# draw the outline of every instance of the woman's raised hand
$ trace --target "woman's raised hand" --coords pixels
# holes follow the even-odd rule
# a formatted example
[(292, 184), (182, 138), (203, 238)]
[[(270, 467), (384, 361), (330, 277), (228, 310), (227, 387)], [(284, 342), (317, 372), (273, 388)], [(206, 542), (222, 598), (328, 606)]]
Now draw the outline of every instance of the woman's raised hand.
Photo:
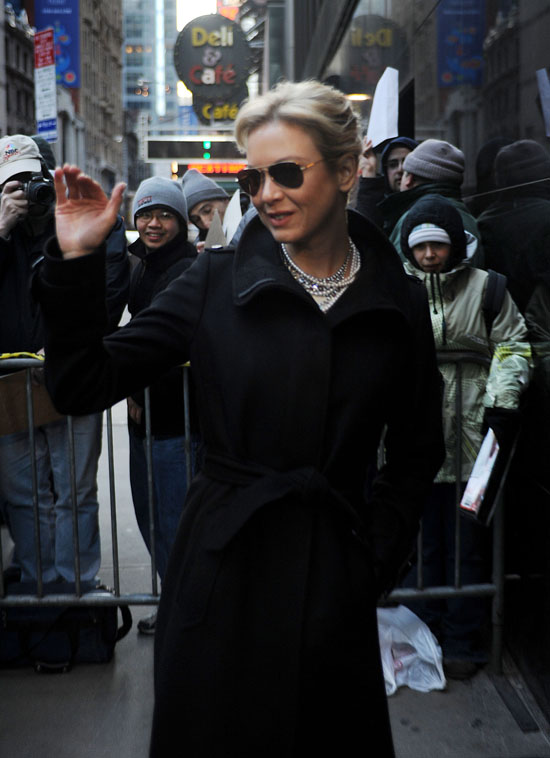
[(117, 214), (121, 205), (125, 184), (121, 182), (115, 186), (109, 200), (105, 194), (99, 183), (83, 173), (77, 166), (67, 165), (55, 170), (54, 179), (56, 194), (56, 226), (58, 243), (64, 258), (73, 258), (88, 254), (101, 245), (115, 224)]

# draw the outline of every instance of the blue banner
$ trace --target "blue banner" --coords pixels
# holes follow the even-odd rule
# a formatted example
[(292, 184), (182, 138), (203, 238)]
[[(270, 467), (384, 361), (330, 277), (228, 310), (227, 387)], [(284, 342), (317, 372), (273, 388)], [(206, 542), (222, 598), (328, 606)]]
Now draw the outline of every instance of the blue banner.
[(79, 0), (35, 0), (35, 24), (38, 32), (51, 27), (54, 31), (54, 37), (57, 83), (66, 87), (76, 88), (80, 87), (80, 41), (79, 18)]
[(438, 86), (443, 87), (466, 85), (478, 87), (482, 85), (483, 77), (483, 43), (485, 35), (485, 0), (442, 0), (437, 9), (438, 17)]
[(178, 106), (178, 117), (179, 127), (184, 131), (197, 131), (200, 125), (199, 121), (196, 115), (192, 105)]

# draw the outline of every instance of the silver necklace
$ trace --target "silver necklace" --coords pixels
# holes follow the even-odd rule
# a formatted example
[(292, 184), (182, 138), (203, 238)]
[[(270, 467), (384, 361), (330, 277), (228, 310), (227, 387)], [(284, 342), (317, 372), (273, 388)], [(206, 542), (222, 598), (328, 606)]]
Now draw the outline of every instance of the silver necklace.
[[(317, 277), (302, 270), (290, 256), (284, 243), (281, 243), (284, 263), (292, 275), (318, 303), (321, 310), (326, 311), (353, 281), (360, 267), (360, 254), (352, 240), (348, 237), (348, 250), (344, 262), (335, 273), (327, 277)], [(346, 277), (346, 270), (350, 263), (350, 271)]]

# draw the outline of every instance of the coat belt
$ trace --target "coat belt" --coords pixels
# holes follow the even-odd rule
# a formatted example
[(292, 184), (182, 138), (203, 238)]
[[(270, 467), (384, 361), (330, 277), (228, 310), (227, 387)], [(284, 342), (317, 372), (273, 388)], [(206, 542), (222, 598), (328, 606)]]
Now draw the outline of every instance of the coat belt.
[(336, 509), (346, 517), (350, 525), (352, 535), (365, 546), (369, 546), (365, 534), (365, 527), (357, 512), (349, 502), (339, 491), (332, 487), (325, 475), (313, 466), (305, 466), (282, 471), (273, 470), (259, 464), (244, 462), (229, 456), (207, 453), (202, 471), (208, 477), (217, 481), (245, 487), (224, 507), (223, 505), (213, 514), (204, 547), (213, 551), (223, 550), (255, 513), (263, 507), (278, 500), (291, 496), (297, 498), (299, 502), (318, 506), (327, 505)]

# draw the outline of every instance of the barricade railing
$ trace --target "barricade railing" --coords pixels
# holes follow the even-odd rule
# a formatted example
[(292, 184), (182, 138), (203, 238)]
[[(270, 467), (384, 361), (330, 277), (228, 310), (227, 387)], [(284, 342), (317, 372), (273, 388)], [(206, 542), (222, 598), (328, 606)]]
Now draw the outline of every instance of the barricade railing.
[[(75, 594), (45, 594), (41, 574), (42, 565), (39, 532), (40, 527), (35, 454), (35, 412), (33, 398), (33, 370), (44, 366), (41, 360), (25, 358), (3, 360), (1, 367), (5, 370), (25, 370), (26, 408), (31, 455), (31, 468), (37, 573), (36, 594), (8, 594), (3, 573), (0, 569), (0, 608), (4, 606), (105, 604), (122, 605), (155, 605), (159, 602), (154, 532), (151, 413), (149, 393), (146, 389), (144, 407), (150, 535), (151, 592), (121, 593), (116, 492), (116, 480), (113, 443), (113, 425), (111, 408), (106, 411), (106, 430), (113, 574), (113, 594), (109, 597), (103, 593), (96, 596), (80, 581), (79, 544), (72, 416), (65, 417), (68, 428), (72, 503)], [(463, 584), (461, 578), (460, 556), (461, 552), (459, 523), (461, 518), (459, 506), (461, 497), (462, 369), (466, 363), (489, 366), (491, 360), (479, 354), (467, 352), (441, 353), (439, 363), (450, 362), (456, 365), (456, 400), (457, 438), (455, 463), (457, 472), (456, 499), (454, 584), (445, 586), (424, 586), (422, 567), (422, 526), (419, 533), (417, 553), (418, 559), (417, 587), (412, 588), (398, 587), (388, 596), (388, 602), (403, 602), (468, 596), (492, 598), (492, 640), (491, 663), (496, 673), (500, 673), (502, 664), (504, 585), (504, 527), (501, 503), (503, 478), (497, 494), (497, 503), (491, 525), (493, 540), (491, 581), (479, 584)], [(189, 401), (189, 370), (187, 365), (183, 370), (183, 385), (185, 420), (185, 451), (188, 483), (191, 478), (191, 443)], [(5, 565), (0, 542), (0, 567)]]
[[(19, 373), (19, 384), (24, 385), (24, 397), (26, 429), (16, 429), (28, 434), (30, 454), (30, 472), (32, 483), (32, 502), (36, 567), (36, 582), (26, 583), (33, 591), (18, 592), (9, 591), (4, 571), (5, 559), (0, 539), (0, 606), (102, 605), (156, 605), (160, 600), (156, 565), (155, 540), (150, 394), (148, 388), (144, 392), (145, 446), (147, 466), (148, 508), (149, 513), (150, 537), (151, 591), (123, 593), (121, 589), (115, 462), (112, 410), (107, 408), (105, 415), (112, 560), (112, 596), (102, 592), (94, 592), (93, 583), (81, 580), (80, 561), (80, 543), (78, 525), (77, 479), (76, 474), (73, 417), (57, 415), (57, 420), (64, 418), (67, 428), (70, 486), (72, 514), (74, 569), (74, 594), (63, 592), (64, 584), (59, 583), (59, 592), (44, 592), (43, 561), (40, 533), (40, 517), (36, 454), (36, 428), (39, 424), (36, 419), (35, 391), (38, 385), (34, 376), (35, 369), (43, 369), (43, 359), (29, 357), (9, 358), (0, 360), (1, 379)], [(186, 468), (189, 482), (191, 475), (189, 386), (189, 367), (185, 365), (182, 369), (183, 381)], [(21, 427), (21, 408), (14, 412)], [(45, 423), (50, 423), (52, 419), (46, 418)]]
[(490, 663), (493, 673), (502, 674), (504, 589), (506, 577), (504, 570), (504, 516), (502, 504), (502, 497), (506, 476), (514, 450), (511, 451), (496, 493), (493, 517), (490, 525), (485, 528), (492, 529), (492, 556), (491, 581), (475, 584), (463, 584), (461, 576), (461, 547), (460, 520), (468, 517), (461, 515), (460, 506), (462, 494), (462, 450), (463, 368), (467, 363), (489, 368), (491, 359), (478, 353), (468, 351), (440, 352), (437, 359), (439, 364), (450, 363), (454, 365), (456, 372), (455, 417), (456, 421), (455, 468), (454, 583), (442, 586), (424, 586), (423, 567), (423, 531), (421, 523), (417, 541), (417, 578), (416, 587), (400, 587), (393, 590), (388, 597), (388, 602), (407, 602), (430, 600), (449, 599), (455, 597), (475, 597), (491, 599), (491, 640)]

